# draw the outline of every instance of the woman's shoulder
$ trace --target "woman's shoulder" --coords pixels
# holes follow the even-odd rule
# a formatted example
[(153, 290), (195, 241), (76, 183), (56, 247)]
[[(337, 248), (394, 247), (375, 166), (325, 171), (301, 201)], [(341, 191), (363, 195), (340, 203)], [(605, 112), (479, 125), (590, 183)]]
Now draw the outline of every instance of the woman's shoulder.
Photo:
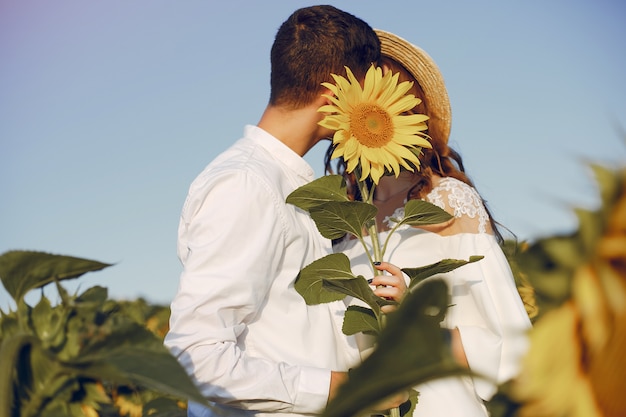
[(433, 189), (426, 195), (425, 200), (445, 210), (454, 216), (456, 224), (464, 231), (470, 231), (476, 233), (485, 233), (490, 231), (489, 222), (489, 217), (481, 197), (474, 187), (462, 181), (452, 177), (433, 177)]
[(434, 176), (432, 181), (433, 185), (433, 188), (427, 197), (431, 195), (431, 194), (436, 195), (443, 192), (448, 193), (462, 193), (475, 194), (482, 201), (477, 191), (470, 185), (456, 178), (452, 177), (444, 177)]

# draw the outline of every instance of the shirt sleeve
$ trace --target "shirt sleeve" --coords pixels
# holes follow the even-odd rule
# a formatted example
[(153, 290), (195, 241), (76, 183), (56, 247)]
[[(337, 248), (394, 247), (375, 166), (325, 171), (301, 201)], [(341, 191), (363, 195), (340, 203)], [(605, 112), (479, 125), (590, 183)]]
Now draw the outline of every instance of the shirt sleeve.
[(193, 184), (182, 212), (179, 230), (179, 256), (183, 265), (178, 292), (171, 306), (170, 330), (165, 340), (166, 345), (188, 371), (205, 397), (220, 404), (249, 410), (294, 413), (317, 413), (326, 405), (330, 380), (330, 370), (277, 362), (248, 355), (238, 342), (265, 303), (267, 295), (280, 268), (282, 251), (285, 245), (285, 227), (281, 219), (281, 207), (285, 204), (267, 184), (250, 172), (228, 172)]

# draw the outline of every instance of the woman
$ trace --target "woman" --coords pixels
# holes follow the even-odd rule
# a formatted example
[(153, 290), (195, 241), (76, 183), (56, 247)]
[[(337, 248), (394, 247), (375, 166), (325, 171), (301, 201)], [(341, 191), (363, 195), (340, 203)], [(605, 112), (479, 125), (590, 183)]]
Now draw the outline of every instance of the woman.
[[(414, 81), (412, 93), (423, 100), (413, 112), (429, 115), (428, 132), (433, 149), (424, 149), (420, 157), (421, 169), (415, 172), (403, 171), (397, 178), (392, 175), (381, 177), (375, 190), (374, 203), (378, 209), (377, 222), (381, 240), (385, 239), (395, 219), (403, 217), (403, 205), (410, 199), (424, 199), (449, 212), (454, 217), (445, 224), (419, 228), (405, 225), (396, 230), (391, 238), (384, 256), (385, 263), (405, 267), (419, 267), (448, 258), (467, 260), (471, 255), (482, 255), (484, 259), (439, 276), (447, 282), (452, 300), (442, 327), (450, 330), (452, 349), (457, 360), (485, 378), (456, 377), (435, 380), (416, 387), (420, 395), (413, 416), (488, 416), (484, 403), (493, 397), (497, 384), (512, 378), (517, 373), (517, 362), (525, 350), (524, 334), (531, 324), (517, 289), (508, 263), (501, 249), (502, 237), (495, 222), (464, 170), (460, 155), (448, 146), (451, 119), (449, 101), (443, 79), (436, 65), (424, 51), (394, 34), (378, 30), (383, 56), (383, 69), (400, 73), (400, 80)], [(350, 258), (353, 273), (367, 276), (371, 275), (369, 262), (362, 245), (356, 240), (347, 238), (336, 244), (335, 250), (344, 252)], [(357, 187), (345, 171), (344, 161), (338, 160), (337, 171), (346, 177), (353, 197), (359, 199)], [(330, 162), (331, 148), (327, 155), (327, 169), (331, 172)]]

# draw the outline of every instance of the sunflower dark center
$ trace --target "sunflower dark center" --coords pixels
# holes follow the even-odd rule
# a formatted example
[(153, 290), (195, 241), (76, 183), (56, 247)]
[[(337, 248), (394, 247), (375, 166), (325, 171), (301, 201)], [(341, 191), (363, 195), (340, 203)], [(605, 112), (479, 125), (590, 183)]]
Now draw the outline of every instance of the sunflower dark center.
[(377, 105), (368, 103), (363, 103), (353, 110), (353, 114), (351, 120), (351, 129), (354, 136), (362, 145), (372, 148), (377, 148), (382, 147), (391, 141), (393, 134), (393, 125), (391, 117), (388, 112)]

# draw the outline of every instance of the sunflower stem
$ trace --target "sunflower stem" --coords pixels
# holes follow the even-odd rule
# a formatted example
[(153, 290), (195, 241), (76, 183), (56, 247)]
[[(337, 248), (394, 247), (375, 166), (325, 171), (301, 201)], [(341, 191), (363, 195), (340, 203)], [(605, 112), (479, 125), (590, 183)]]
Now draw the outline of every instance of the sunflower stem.
[[(378, 231), (376, 219), (374, 218), (368, 222), (366, 227), (372, 243), (373, 257), (369, 256), (373, 272), (375, 276), (383, 274), (383, 273), (373, 266), (373, 262), (382, 262), (383, 254), (378, 234)], [(373, 185), (369, 190), (365, 181), (358, 180), (358, 185), (363, 201), (369, 204), (373, 205), (373, 198), (376, 185)], [(361, 173), (359, 167), (355, 168), (355, 173), (359, 179)], [(369, 252), (365, 246), (366, 252)]]
[[(388, 242), (388, 237), (386, 240), (383, 248), (381, 250), (381, 245), (378, 233), (378, 229), (376, 220), (374, 217), (366, 227), (372, 243), (373, 253), (373, 257), (369, 252), (363, 240), (361, 240), (369, 259), (372, 264), (372, 270), (375, 276), (383, 274), (373, 264), (375, 262), (381, 262)], [(374, 206), (373, 201), (374, 193), (376, 185), (372, 185), (371, 189), (368, 189), (367, 184), (363, 181), (358, 180), (358, 185), (363, 201)], [(387, 317), (384, 313), (377, 317), (380, 329), (383, 329), (386, 325)], [(401, 417), (401, 415), (399, 407), (395, 407), (389, 410), (389, 417)], [(361, 176), (360, 167), (355, 168), (355, 174), (358, 179)]]

